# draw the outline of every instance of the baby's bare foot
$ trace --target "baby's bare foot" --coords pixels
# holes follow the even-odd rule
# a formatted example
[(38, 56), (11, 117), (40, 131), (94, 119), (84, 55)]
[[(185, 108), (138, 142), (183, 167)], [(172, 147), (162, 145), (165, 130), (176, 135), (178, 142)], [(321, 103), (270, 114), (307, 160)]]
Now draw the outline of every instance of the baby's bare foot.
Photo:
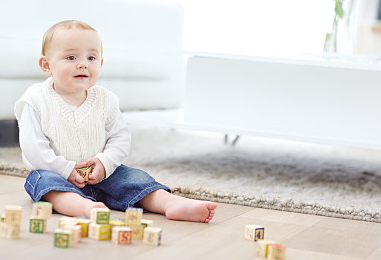
[(89, 200), (86, 204), (85, 202), (84, 209), (83, 207), (85, 216), (90, 217), (91, 215), (91, 210), (94, 208), (108, 208), (104, 203), (100, 202), (96, 202)]
[(208, 223), (213, 217), (215, 213), (215, 209), (217, 208), (217, 204), (213, 202), (196, 200), (180, 197), (168, 202), (165, 208), (165, 214), (168, 219), (173, 220), (191, 221)]

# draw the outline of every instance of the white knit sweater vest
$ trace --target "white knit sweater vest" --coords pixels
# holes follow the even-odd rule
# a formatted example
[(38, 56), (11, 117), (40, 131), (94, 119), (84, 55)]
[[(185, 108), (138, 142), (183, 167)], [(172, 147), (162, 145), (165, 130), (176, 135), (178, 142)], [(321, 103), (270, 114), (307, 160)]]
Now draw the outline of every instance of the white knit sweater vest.
[(118, 98), (111, 92), (100, 86), (93, 86), (87, 92), (87, 97), (83, 104), (76, 109), (69, 105), (57, 94), (53, 88), (53, 81), (51, 77), (44, 82), (32, 85), (15, 105), (15, 115), (19, 121), (25, 103), (29, 103), (40, 116), (41, 120), (42, 131), (50, 142), (50, 146), (55, 152), (57, 156), (63, 156), (68, 160), (78, 162), (82, 162), (93, 157), (98, 153), (103, 152), (106, 142), (105, 138), (106, 134), (105, 125), (112, 122), (119, 112), (120, 114)]

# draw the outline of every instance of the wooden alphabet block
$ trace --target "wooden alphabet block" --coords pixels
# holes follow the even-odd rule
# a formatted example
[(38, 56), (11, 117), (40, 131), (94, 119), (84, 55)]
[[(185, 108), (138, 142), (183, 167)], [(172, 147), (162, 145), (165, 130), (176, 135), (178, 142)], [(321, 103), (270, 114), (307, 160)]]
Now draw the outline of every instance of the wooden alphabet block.
[(70, 247), (71, 235), (71, 231), (69, 230), (59, 229), (59, 228), (55, 230), (54, 237), (54, 246), (57, 247), (64, 248), (68, 248)]
[(45, 233), (46, 229), (46, 220), (44, 219), (40, 219), (31, 217), (30, 220), (30, 232), (33, 233), (38, 233), (42, 234)]
[(6, 229), (6, 233), (5, 237), (8, 239), (18, 239), (20, 236), (20, 225), (5, 224), (7, 225)]
[(97, 240), (109, 240), (110, 238), (110, 225), (102, 225), (94, 223), (91, 223), (89, 226), (89, 238)]
[(152, 220), (142, 219), (141, 221), (141, 225), (145, 226), (146, 227), (152, 227), (153, 225), (153, 221)]
[(73, 217), (68, 217), (64, 216), (59, 219), (59, 228), (63, 229), (66, 225), (76, 225), (78, 223), (78, 219)]
[(109, 222), (111, 230), (114, 228), (112, 227), (121, 226), (125, 226), (125, 221), (117, 220), (110, 220), (110, 222)]
[(39, 219), (47, 219), (51, 217), (52, 215), (52, 203), (48, 202), (46, 202), (40, 201), (42, 202), (37, 202), (33, 203), (32, 213), (32, 217)]
[(245, 228), (245, 233), (244, 235), (245, 239), (252, 241), (263, 240), (264, 238), (264, 228), (263, 226), (253, 225), (246, 225)]
[(271, 244), (275, 244), (276, 242), (272, 240), (258, 240), (257, 243), (257, 255), (263, 258), (267, 258), (268, 254), (268, 246)]
[(91, 221), (90, 219), (78, 219), (77, 221), (77, 225), (80, 225), (82, 228), (82, 237), (88, 237), (89, 223), (90, 225)]
[(135, 240), (142, 240), (143, 238), (145, 226), (143, 225), (134, 225), (130, 226), (130, 227), (132, 231), (132, 239)]
[(132, 226), (136, 225), (140, 225), (143, 213), (143, 209), (141, 208), (136, 208), (130, 207), (126, 209), (125, 214), (125, 219), (126, 225), (131, 227)]
[(88, 181), (89, 179), (89, 173), (90, 175), (92, 168), (91, 170), (91, 166), (88, 167), (84, 166), (84, 167), (77, 169), (76, 169), (78, 173), (79, 173), (81, 177), (83, 177), (85, 181)]
[(104, 225), (108, 225), (109, 224), (110, 216), (110, 210), (106, 208), (93, 208), (91, 211), (91, 218), (90, 218), (93, 223)]
[(162, 229), (157, 227), (146, 227), (144, 231), (143, 243), (146, 244), (150, 245), (159, 246), (161, 243), (161, 239)]
[(116, 244), (131, 244), (132, 235), (132, 231), (131, 228), (124, 226), (114, 226), (112, 229), (112, 242)]
[(70, 230), (71, 232), (71, 244), (80, 243), (82, 238), (82, 226), (80, 225), (68, 225), (63, 228), (66, 230)]
[(8, 233), (8, 225), (4, 222), (0, 222), (0, 237), (6, 238)]
[(270, 244), (268, 247), (268, 259), (271, 260), (285, 260), (286, 247), (284, 245), (280, 244)]
[(5, 220), (4, 218), (5, 223), (13, 225), (20, 225), (21, 221), (22, 208), (21, 206), (17, 206), (7, 205), (9, 206), (5, 206)]

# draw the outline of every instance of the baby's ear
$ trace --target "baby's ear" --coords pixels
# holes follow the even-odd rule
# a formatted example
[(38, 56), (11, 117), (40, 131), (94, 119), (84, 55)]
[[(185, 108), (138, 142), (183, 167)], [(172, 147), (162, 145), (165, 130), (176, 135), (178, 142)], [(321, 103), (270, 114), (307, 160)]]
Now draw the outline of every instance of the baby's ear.
[(46, 57), (44, 56), (42, 56), (39, 60), (39, 65), (42, 70), (47, 76), (51, 76), (52, 74), (50, 68), (49, 63)]

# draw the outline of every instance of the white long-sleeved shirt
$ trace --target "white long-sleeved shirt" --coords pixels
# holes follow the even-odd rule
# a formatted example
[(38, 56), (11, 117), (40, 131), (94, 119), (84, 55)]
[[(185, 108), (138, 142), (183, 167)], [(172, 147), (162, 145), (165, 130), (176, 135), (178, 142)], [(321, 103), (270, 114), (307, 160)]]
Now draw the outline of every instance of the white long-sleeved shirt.
[[(25, 104), (19, 121), (20, 135), (20, 145), (24, 162), (30, 170), (40, 169), (45, 170), (49, 170), (60, 174), (67, 179), (70, 175), (75, 166), (76, 162), (67, 160), (62, 156), (57, 156), (52, 148), (48, 139), (42, 132), (41, 119), (31, 105)], [(95, 156), (101, 161), (106, 171), (106, 178), (108, 178), (114, 171), (126, 158), (129, 152), (131, 141), (131, 136), (126, 124), (120, 113), (119, 113), (114, 120), (105, 126), (106, 130), (106, 144), (103, 152), (99, 153)], [(72, 107), (73, 111), (78, 108)]]

